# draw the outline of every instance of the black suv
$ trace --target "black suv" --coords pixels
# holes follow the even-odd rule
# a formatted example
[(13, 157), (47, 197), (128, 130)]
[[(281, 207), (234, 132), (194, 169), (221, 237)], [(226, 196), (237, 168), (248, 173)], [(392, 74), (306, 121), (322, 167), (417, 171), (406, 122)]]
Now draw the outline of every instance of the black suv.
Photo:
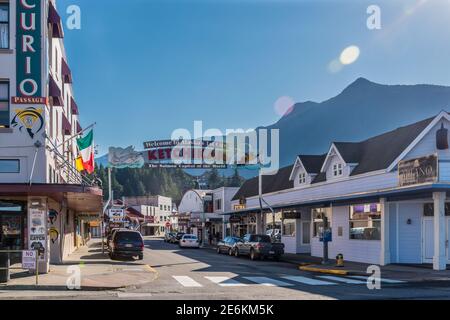
[(130, 257), (137, 257), (141, 260), (143, 260), (144, 242), (142, 237), (140, 233), (136, 231), (128, 230), (117, 230), (113, 235), (110, 244), (110, 250), (109, 255), (112, 260), (119, 256)]

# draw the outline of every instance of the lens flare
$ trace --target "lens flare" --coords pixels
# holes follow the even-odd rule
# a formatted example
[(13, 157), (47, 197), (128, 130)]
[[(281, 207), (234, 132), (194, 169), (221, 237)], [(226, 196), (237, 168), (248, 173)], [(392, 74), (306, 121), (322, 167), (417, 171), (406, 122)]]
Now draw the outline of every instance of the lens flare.
[(352, 45), (343, 50), (340, 56), (340, 62), (344, 65), (349, 65), (355, 62), (359, 58), (360, 54), (360, 49), (356, 46)]
[(277, 115), (282, 116), (288, 115), (292, 111), (295, 104), (295, 102), (292, 97), (286, 96), (282, 96), (275, 102), (274, 107), (275, 111)]

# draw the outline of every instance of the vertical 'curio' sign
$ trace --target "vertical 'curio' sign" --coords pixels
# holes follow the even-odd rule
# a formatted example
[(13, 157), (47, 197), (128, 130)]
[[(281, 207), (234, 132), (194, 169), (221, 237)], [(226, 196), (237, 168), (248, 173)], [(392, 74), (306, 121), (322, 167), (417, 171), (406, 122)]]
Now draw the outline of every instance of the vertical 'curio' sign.
[(41, 36), (41, 0), (17, 0), (17, 9), (16, 7), (17, 16), (16, 57), (17, 79), (17, 96), (13, 102), (18, 103), (40, 103), (44, 102), (42, 97), (41, 74), (41, 49), (42, 45)]

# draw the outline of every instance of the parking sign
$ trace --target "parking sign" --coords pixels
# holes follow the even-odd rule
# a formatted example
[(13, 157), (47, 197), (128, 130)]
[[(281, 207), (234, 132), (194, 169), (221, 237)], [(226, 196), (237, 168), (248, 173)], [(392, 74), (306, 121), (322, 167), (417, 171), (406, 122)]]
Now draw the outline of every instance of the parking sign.
[(22, 268), (28, 270), (35, 270), (36, 268), (36, 251), (23, 251), (22, 254)]

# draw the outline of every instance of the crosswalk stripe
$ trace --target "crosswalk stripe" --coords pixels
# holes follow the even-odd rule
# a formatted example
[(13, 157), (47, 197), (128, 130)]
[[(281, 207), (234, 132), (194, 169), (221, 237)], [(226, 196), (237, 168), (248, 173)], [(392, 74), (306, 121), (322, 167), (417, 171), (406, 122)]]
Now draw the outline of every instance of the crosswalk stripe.
[(299, 276), (284, 276), (282, 278), (287, 280), (304, 284), (316, 286), (332, 285), (336, 285), (336, 283), (329, 282), (315, 279)]
[(191, 278), (187, 276), (173, 276), (173, 278), (185, 287), (202, 287), (202, 285)]
[(328, 280), (337, 281), (335, 282), (340, 282), (348, 284), (365, 284), (368, 282), (364, 281), (354, 280), (352, 279), (339, 277), (331, 276), (319, 276), (319, 278)]
[(218, 285), (224, 287), (238, 287), (247, 286), (246, 284), (242, 283), (228, 277), (225, 277), (217, 276), (215, 277), (205, 277), (205, 278)]
[(266, 286), (275, 286), (284, 287), (293, 286), (293, 284), (265, 277), (243, 277), (246, 279), (253, 282)]
[[(396, 280), (381, 278), (373, 278), (373, 280), (381, 280), (379, 281), (383, 283), (394, 284), (398, 284), (405, 283), (405, 281)], [(351, 276), (351, 278), (363, 280), (367, 281), (368, 279), (368, 277), (364, 276)]]

